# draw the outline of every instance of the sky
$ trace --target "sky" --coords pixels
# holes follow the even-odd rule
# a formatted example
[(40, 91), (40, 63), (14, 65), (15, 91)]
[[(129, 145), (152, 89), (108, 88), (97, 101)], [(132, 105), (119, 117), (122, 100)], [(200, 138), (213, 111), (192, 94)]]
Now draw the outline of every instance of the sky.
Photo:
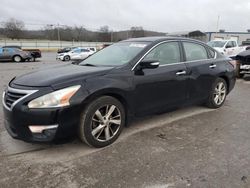
[(56, 24), (74, 26), (83, 26), (92, 30), (99, 29), (101, 26), (108, 25), (111, 30), (116, 31), (129, 29), (134, 26), (142, 26), (144, 29), (171, 33), (172, 32), (197, 30), (206, 31), (215, 31), (218, 29), (224, 29), (227, 31), (245, 31), (250, 28), (250, 0), (190, 0), (1, 0), (0, 11), (0, 23), (12, 18), (18, 19), (25, 22), (26, 29), (33, 29), (43, 27), (47, 24)]

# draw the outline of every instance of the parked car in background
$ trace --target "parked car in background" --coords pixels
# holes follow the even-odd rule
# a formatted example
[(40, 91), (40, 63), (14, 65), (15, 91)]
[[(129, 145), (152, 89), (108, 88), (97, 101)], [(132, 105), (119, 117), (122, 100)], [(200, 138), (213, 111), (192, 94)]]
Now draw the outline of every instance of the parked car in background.
[(239, 46), (237, 42), (238, 41), (230, 40), (214, 40), (207, 43), (210, 47), (212, 47), (222, 54), (232, 58), (234, 58), (241, 52), (245, 51), (248, 46)]
[(114, 142), (119, 136), (123, 128), (131, 117), (152, 114), (187, 105), (204, 103), (211, 108), (218, 108), (222, 106), (227, 96), (234, 87), (235, 83), (235, 69), (231, 63), (231, 59), (224, 56), (200, 41), (184, 38), (150, 37), (148, 38), (139, 38), (126, 40), (112, 45), (94, 54), (77, 65), (69, 64), (38, 71), (17, 77), (11, 80), (3, 94), (3, 104), (6, 129), (12, 137), (27, 141), (46, 142), (65, 137), (71, 134), (77, 133), (82, 141), (93, 147), (104, 147)]
[(13, 46), (3, 46), (3, 48), (14, 48), (19, 49), (24, 51), (29, 52), (32, 58), (31, 57), (30, 61), (36, 61), (37, 58), (41, 58), (42, 57), (41, 52), (39, 49), (22, 49), (21, 46), (15, 46), (11, 45)]
[(92, 51), (95, 53), (97, 51), (96, 47), (88, 47), (84, 48)]
[(22, 49), (23, 51), (30, 52), (30, 53), (32, 57), (33, 58), (29, 61), (36, 61), (37, 58), (41, 58), (42, 57), (41, 52), (39, 49)]
[(64, 53), (60, 53), (57, 55), (57, 59), (64, 61), (75, 60), (79, 60), (83, 59), (82, 60), (86, 58), (96, 52), (93, 51), (88, 49), (82, 48), (74, 48), (74, 49), (68, 52)]
[(80, 49), (80, 53), (78, 53), (72, 54), (71, 59), (72, 60), (83, 60), (90, 56), (91, 55), (95, 53), (95, 51), (93, 50), (82, 48)]
[(244, 77), (245, 74), (250, 74), (250, 49), (248, 50), (247, 50), (238, 54), (236, 57), (236, 59), (238, 63), (237, 64), (237, 76), (240, 78)]
[(62, 53), (66, 53), (76, 48), (79, 48), (77, 47), (65, 47), (67, 48), (60, 49), (56, 52), (59, 54)]
[(32, 59), (32, 57), (30, 53), (19, 49), (20, 48), (11, 48), (3, 47), (5, 48), (0, 48), (0, 61), (8, 61), (21, 62), (28, 61)]

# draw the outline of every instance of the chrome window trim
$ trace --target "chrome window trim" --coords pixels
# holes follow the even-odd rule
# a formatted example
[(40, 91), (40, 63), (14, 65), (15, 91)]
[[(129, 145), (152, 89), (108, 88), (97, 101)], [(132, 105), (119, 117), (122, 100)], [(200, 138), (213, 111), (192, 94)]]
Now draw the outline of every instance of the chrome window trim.
[[(8, 87), (3, 93), (2, 99), (2, 103), (5, 108), (10, 111), (12, 111), (12, 110), (16, 104), (20, 102), (22, 100), (33, 94), (39, 90), (25, 90), (12, 88), (8, 86)], [(5, 101), (5, 97), (6, 91), (8, 91), (21, 94), (25, 94), (25, 95), (17, 100), (12, 104), (10, 108), (6, 105)]]
[[(182, 41), (186, 42), (183, 40), (184, 41), (180, 40), (181, 41), (175, 40), (171, 40), (167, 41), (163, 41), (155, 45), (148, 50), (136, 63), (132, 68), (131, 71), (134, 71), (135, 67), (140, 63), (143, 58), (147, 55), (155, 48), (160, 45), (164, 43), (173, 42), (184, 42)], [(215, 50), (215, 56), (213, 58), (203, 59), (191, 61), (187, 61), (175, 63), (167, 64), (159, 65), (159, 67), (172, 66), (170, 65), (182, 64), (196, 62), (204, 60), (209, 60), (218, 58), (217, 57), (217, 53)], [(193, 43), (195, 42), (190, 42)], [(204, 47), (206, 48), (205, 45)]]

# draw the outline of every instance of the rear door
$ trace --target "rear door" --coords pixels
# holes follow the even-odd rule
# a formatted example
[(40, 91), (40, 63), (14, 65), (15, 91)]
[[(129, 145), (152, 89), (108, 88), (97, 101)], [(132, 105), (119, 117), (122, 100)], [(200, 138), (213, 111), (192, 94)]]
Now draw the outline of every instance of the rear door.
[(136, 71), (134, 77), (135, 89), (134, 96), (135, 94), (136, 112), (138, 114), (146, 114), (170, 108), (176, 106), (182, 105), (186, 102), (187, 94), (186, 71), (186, 67), (184, 63), (182, 63), (181, 48), (179, 42), (173, 42), (166, 42), (157, 46), (149, 53), (145, 56), (143, 60), (156, 60), (160, 62), (160, 67), (153, 69), (143, 69), (143, 74), (136, 74)]
[(217, 72), (217, 66), (215, 58), (216, 54), (216, 52), (211, 49), (204, 46), (203, 44), (186, 41), (182, 41), (186, 61), (186, 65), (188, 70), (189, 77), (188, 82), (188, 89), (189, 101), (191, 102), (195, 102), (203, 100), (207, 98), (211, 89), (212, 85), (214, 82), (216, 78)]

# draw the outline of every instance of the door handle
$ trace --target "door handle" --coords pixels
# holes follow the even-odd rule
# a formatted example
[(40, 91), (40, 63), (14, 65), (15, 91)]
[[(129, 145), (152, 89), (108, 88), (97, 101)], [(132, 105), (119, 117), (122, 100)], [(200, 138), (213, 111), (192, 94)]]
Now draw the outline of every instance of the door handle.
[(215, 68), (216, 68), (217, 65), (213, 64), (208, 67), (212, 69)]
[(178, 76), (187, 74), (186, 73), (186, 71), (180, 71), (175, 74)]

